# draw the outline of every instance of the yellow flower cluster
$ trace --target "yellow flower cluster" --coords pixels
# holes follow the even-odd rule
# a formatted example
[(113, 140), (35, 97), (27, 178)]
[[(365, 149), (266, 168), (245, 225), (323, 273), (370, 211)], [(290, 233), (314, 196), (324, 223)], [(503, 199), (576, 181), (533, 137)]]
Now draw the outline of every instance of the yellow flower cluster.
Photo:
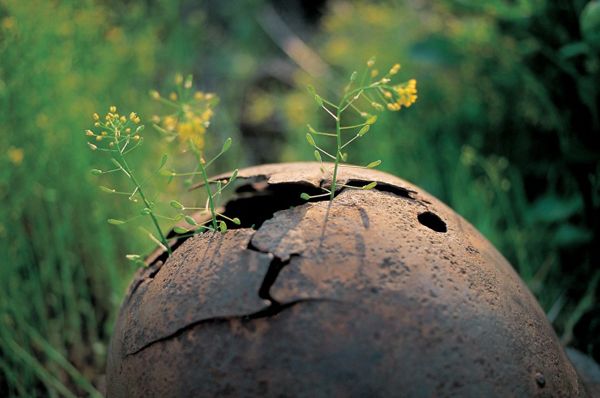
[(166, 116), (163, 120), (162, 125), (165, 130), (176, 134), (181, 144), (186, 145), (191, 141), (197, 149), (202, 150), (205, 144), (204, 137), (208, 126), (213, 115), (213, 112), (211, 108), (207, 108), (199, 114), (189, 109), (178, 119), (176, 116), (172, 115)]
[(85, 131), (85, 135), (94, 139), (98, 144), (88, 142), (89, 147), (93, 150), (98, 149), (99, 143), (106, 141), (109, 149), (118, 149), (120, 145), (126, 145), (130, 140), (137, 141), (141, 140), (140, 133), (142, 130), (143, 126), (136, 126), (141, 123), (141, 119), (135, 112), (131, 112), (128, 117), (118, 114), (116, 106), (110, 106), (108, 111), (103, 118), (97, 112), (92, 115), (95, 127), (101, 130), (99, 134), (89, 129)]
[(394, 86), (393, 87), (393, 93), (387, 92), (385, 94), (386, 98), (395, 98), (395, 102), (390, 102), (387, 104), (387, 108), (392, 111), (399, 111), (402, 106), (409, 107), (416, 102), (417, 98), (417, 90), (416, 86), (417, 82), (415, 79), (410, 79), (408, 82)]
[(192, 95), (188, 92), (192, 85), (187, 83), (187, 79), (184, 83), (181, 79), (176, 78), (176, 82), (180, 87), (183, 82), (183, 91), (181, 95), (178, 95), (174, 92), (170, 94), (168, 99), (163, 97), (156, 91), (151, 91), (151, 97), (162, 102), (168, 101), (172, 105), (178, 108), (176, 112), (161, 118), (156, 115), (153, 119), (158, 127), (173, 138), (177, 137), (183, 150), (187, 149), (191, 143), (197, 150), (202, 151), (205, 146), (205, 134), (213, 114), (212, 104), (216, 98), (214, 94), (197, 91)]
[[(417, 80), (411, 79), (404, 83), (391, 86), (391, 82), (394, 76), (397, 75), (401, 68), (400, 64), (396, 63), (389, 69), (388, 73), (375, 82), (371, 84), (371, 87), (376, 87), (379, 92), (378, 94), (384, 99), (387, 109), (391, 111), (398, 111), (403, 107), (410, 107), (417, 99)], [(374, 57), (367, 61), (367, 67), (370, 71), (371, 80), (378, 75), (377, 69), (373, 69), (375, 62)], [(371, 102), (371, 106), (378, 111), (385, 109), (379, 102)]]

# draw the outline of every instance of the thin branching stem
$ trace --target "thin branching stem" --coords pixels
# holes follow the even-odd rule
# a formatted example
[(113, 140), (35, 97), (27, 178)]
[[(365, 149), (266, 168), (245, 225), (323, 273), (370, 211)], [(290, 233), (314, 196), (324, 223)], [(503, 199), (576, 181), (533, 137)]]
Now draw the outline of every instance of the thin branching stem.
[(214, 203), (213, 194), (210, 185), (210, 181), (206, 172), (206, 166), (203, 162), (201, 154), (195, 146), (191, 140), (190, 145), (197, 158), (198, 164), (207, 194), (208, 197), (207, 201), (211, 216), (211, 222), (215, 232), (218, 228), (217, 219), (217, 215)]
[(361, 137), (358, 134), (356, 135), (344, 144), (341, 146), (340, 150), (344, 149), (344, 148), (357, 139)]
[(151, 218), (160, 239), (160, 242), (170, 256), (171, 252), (168, 242), (164, 235), (160, 226), (157, 219), (153, 213), (152, 204), (148, 201), (146, 196), (141, 185), (140, 185), (131, 169), (128, 165), (122, 153), (118, 142), (116, 142), (117, 147), (118, 151), (117, 152), (119, 159), (115, 160), (120, 164), (124, 171), (129, 177), (136, 188), (138, 194), (146, 206), (150, 211), (148, 215)]
[(338, 108), (336, 120), (336, 153), (335, 160), (334, 169), (332, 177), (332, 183), (330, 195), (330, 204), (333, 200), (335, 195), (338, 170), (341, 158), (341, 154), (340, 150), (341, 146), (341, 108), (346, 97), (345, 95)]

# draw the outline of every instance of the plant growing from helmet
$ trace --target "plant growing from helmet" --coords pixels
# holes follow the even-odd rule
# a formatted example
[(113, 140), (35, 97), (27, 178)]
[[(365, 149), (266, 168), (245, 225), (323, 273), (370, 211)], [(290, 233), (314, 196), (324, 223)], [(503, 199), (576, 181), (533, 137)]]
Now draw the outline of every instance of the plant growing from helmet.
[[(377, 114), (385, 110), (398, 111), (403, 107), (410, 107), (417, 99), (416, 79), (412, 79), (396, 85), (391, 81), (400, 69), (399, 63), (392, 66), (386, 74), (380, 77), (378, 71), (374, 67), (376, 58), (370, 58), (367, 63), (365, 68), (360, 77), (356, 71), (351, 74), (348, 84), (345, 88), (340, 100), (336, 103), (326, 99), (317, 94), (312, 86), (308, 87), (309, 92), (314, 98), (316, 102), (335, 122), (335, 131), (318, 131), (309, 124), (306, 136), (307, 141), (314, 149), (314, 155), (317, 161), (321, 162), (321, 170), (325, 172), (323, 157), (334, 162), (331, 171), (331, 184), (329, 188), (322, 187), (324, 193), (315, 195), (301, 194), (302, 198), (306, 200), (329, 196), (330, 204), (333, 200), (339, 187), (368, 190), (375, 187), (377, 182), (372, 182), (360, 187), (338, 184), (337, 180), (339, 168), (343, 166), (354, 167), (375, 168), (381, 164), (381, 160), (375, 160), (364, 166), (357, 166), (345, 164), (348, 158), (347, 150), (350, 145), (367, 134), (378, 118)], [(329, 152), (317, 141), (317, 137), (334, 142), (334, 152)]]
[[(228, 217), (218, 211), (219, 200), (224, 190), (236, 180), (237, 168), (228, 180), (211, 180), (208, 176), (207, 169), (232, 146), (232, 141), (229, 137), (215, 156), (206, 161), (204, 152), (206, 131), (213, 115), (213, 109), (218, 100), (215, 94), (192, 90), (192, 75), (185, 78), (177, 74), (175, 81), (177, 89), (167, 97), (163, 97), (156, 91), (151, 92), (151, 97), (170, 108), (170, 112), (163, 117), (153, 116), (153, 125), (165, 138), (167, 142), (178, 141), (183, 152), (190, 153), (195, 157), (195, 168), (188, 172), (165, 171), (168, 155), (163, 155), (155, 172), (166, 177), (169, 181), (177, 177), (185, 177), (188, 185), (192, 184), (196, 178), (205, 186), (206, 198), (202, 207), (194, 204), (188, 206), (175, 199), (168, 201), (171, 214), (162, 214), (159, 210), (159, 201), (147, 192), (147, 184), (139, 177), (139, 173), (128, 162), (129, 154), (140, 147), (144, 140), (142, 133), (144, 129), (140, 116), (133, 112), (127, 116), (119, 114), (116, 106), (111, 106), (106, 114), (102, 117), (97, 113), (93, 114), (94, 127), (85, 131), (90, 149), (105, 153), (115, 167), (107, 170), (93, 169), (91, 173), (97, 176), (115, 173), (124, 177), (123, 188), (99, 187), (104, 193), (120, 195), (139, 205), (139, 214), (129, 219), (109, 219), (108, 222), (115, 225), (122, 225), (141, 217), (148, 218), (154, 232), (142, 228), (146, 235), (171, 256), (170, 244), (159, 222), (161, 219), (185, 224), (176, 226), (172, 229), (181, 238), (208, 231), (225, 233), (227, 229), (226, 221), (239, 225), (240, 219)], [(134, 262), (141, 262), (141, 255), (131, 254), (126, 257)]]

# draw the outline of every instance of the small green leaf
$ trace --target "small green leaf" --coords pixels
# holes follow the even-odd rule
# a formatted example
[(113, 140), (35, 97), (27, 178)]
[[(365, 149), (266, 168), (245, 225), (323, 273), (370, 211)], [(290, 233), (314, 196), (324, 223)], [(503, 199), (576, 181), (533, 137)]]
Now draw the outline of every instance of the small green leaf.
[(350, 81), (352, 82), (356, 80), (357, 74), (358, 74), (357, 71), (353, 71), (350, 77)]
[(185, 228), (179, 226), (175, 226), (173, 229), (174, 232), (178, 234), (184, 234), (189, 232), (189, 230)]
[(151, 209), (147, 208), (145, 208), (140, 211), (141, 216), (142, 215), (150, 215), (151, 213)]
[(171, 200), (170, 202), (170, 206), (176, 209), (180, 210), (184, 210), (185, 208), (181, 203), (175, 200)]
[(364, 190), (369, 190), (374, 188), (377, 184), (376, 182), (372, 182), (368, 184), (363, 186), (363, 187), (360, 188)]
[(223, 145), (221, 152), (223, 153), (227, 151), (231, 146), (232, 144), (232, 140), (230, 136), (229, 138), (227, 138)]
[(227, 226), (225, 222), (221, 220), (219, 223), (219, 229), (221, 233), (225, 233), (227, 230)]
[(234, 224), (238, 225), (242, 224), (241, 223), (240, 219), (236, 217), (237, 218), (233, 218), (232, 221)]
[(186, 215), (185, 217), (184, 215), (184, 219), (189, 225), (196, 226), (198, 225), (196, 221), (190, 216)]
[(309, 128), (310, 133), (315, 134), (317, 134), (317, 131), (309, 124), (307, 124), (308, 130)]
[(93, 169), (89, 172), (93, 175), (97, 176), (103, 174), (102, 170), (97, 169)]
[(179, 213), (173, 217), (174, 221), (180, 221), (184, 218), (184, 214), (180, 213)]
[(348, 159), (348, 153), (346, 152), (342, 153), (340, 153), (341, 160), (344, 162), (346, 162)]
[(126, 257), (128, 260), (136, 262), (141, 260), (143, 258), (139, 255), (135, 254), (127, 254)]
[(360, 137), (364, 136), (369, 130), (370, 129), (370, 125), (368, 124), (364, 126), (359, 130), (359, 131), (357, 135)]
[(237, 178), (238, 174), (238, 169), (235, 169), (229, 179), (229, 184), (233, 183)]
[(314, 140), (313, 136), (309, 133), (307, 133), (306, 136), (307, 142), (312, 146), (316, 146), (315, 140)]
[(366, 124), (370, 125), (374, 124), (377, 120), (377, 116), (375, 115), (370, 116), (366, 121)]
[(115, 191), (116, 190), (103, 186), (99, 186), (100, 190), (107, 193), (114, 193)]
[(318, 150), (315, 150), (314, 153), (314, 157), (315, 157), (317, 161), (322, 162), (322, 158)]
[(318, 105), (322, 107), (323, 106), (323, 102), (322, 98), (318, 95), (314, 95), (316, 96), (314, 98)]
[(114, 225), (121, 225), (126, 223), (127, 222), (122, 220), (116, 219), (107, 219), (108, 223)]
[(301, 193), (300, 197), (304, 200), (310, 200), (310, 195), (309, 195), (306, 193)]
[(168, 158), (167, 154), (163, 154), (161, 158), (160, 163), (158, 170), (160, 170), (164, 167), (166, 163)]
[(381, 160), (377, 160), (375, 161), (374, 161), (370, 163), (365, 167), (367, 168), (374, 168), (378, 166), (382, 163)]
[(113, 158), (111, 158), (111, 162), (117, 167), (121, 169), (123, 169), (122, 165), (115, 159)]

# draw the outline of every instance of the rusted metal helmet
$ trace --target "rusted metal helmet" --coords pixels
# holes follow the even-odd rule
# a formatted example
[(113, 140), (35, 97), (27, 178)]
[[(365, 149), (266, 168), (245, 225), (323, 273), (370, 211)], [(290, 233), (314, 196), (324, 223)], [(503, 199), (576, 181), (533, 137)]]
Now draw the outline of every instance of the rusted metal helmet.
[(355, 168), (342, 168), (339, 179), (347, 186), (361, 186), (376, 180), (377, 186), (371, 190), (343, 188), (333, 201), (302, 201), (301, 192), (316, 193), (329, 181), (315, 162), (258, 166), (239, 171), (246, 183), (238, 188), (238, 196), (227, 204), (224, 211), (245, 221), (241, 227), (222, 234), (202, 234), (178, 243), (172, 258), (150, 257), (149, 267), (138, 272), (120, 310), (109, 352), (107, 376), (108, 397), (188, 397), (213, 396), (342, 397), (391, 396), (422, 397), (582, 397), (589, 396), (539, 305), (504, 257), (464, 219), (425, 191), (387, 173)]

